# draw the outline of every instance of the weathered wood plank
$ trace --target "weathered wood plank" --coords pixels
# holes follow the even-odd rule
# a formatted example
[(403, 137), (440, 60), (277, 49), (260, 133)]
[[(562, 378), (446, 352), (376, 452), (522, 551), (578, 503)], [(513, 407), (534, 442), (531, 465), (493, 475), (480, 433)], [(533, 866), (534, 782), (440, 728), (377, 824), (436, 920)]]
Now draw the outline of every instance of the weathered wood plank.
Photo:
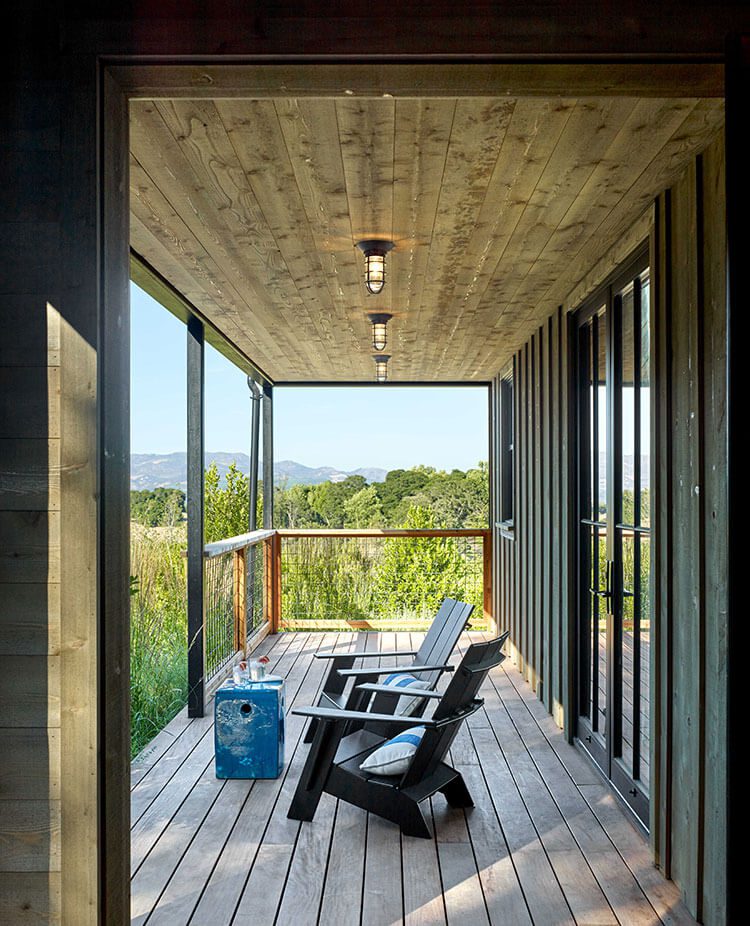
[(511, 768), (523, 799), (569, 905), (577, 922), (600, 923), (616, 923), (616, 919), (569, 828), (569, 822), (555, 802), (527, 749), (526, 730), (523, 735), (514, 726), (511, 716), (506, 713), (509, 704), (504, 698), (501, 706), (497, 697), (490, 692), (487, 701), (488, 716)]
[(727, 645), (726, 588), (727, 566), (726, 537), (727, 505), (724, 475), (726, 436), (726, 233), (724, 140), (721, 135), (705, 153), (703, 160), (704, 296), (703, 300), (704, 366), (704, 443), (705, 567), (706, 584), (705, 595), (705, 668), (707, 681), (705, 699), (705, 856), (703, 914), (705, 922), (720, 921), (726, 914), (726, 873), (723, 861), (726, 842), (726, 742), (723, 733), (727, 713), (726, 674)]
[[(401, 835), (397, 825), (368, 813), (367, 830), (367, 844), (362, 899), (362, 926), (385, 926), (402, 921), (403, 916), (401, 846)], [(395, 634), (379, 634), (380, 650), (395, 651), (397, 642)], [(396, 664), (402, 664), (409, 659), (399, 658)]]
[(59, 510), (60, 502), (59, 488), (60, 470), (60, 440), (31, 440), (27, 439), (9, 440), (2, 439), (0, 443), (0, 510)]
[(59, 409), (60, 387), (60, 367), (15, 367), (0, 368), (0, 431), (6, 439), (47, 440), (60, 437), (60, 418)]
[(467, 765), (458, 765), (475, 805), (466, 815), (466, 821), (490, 923), (494, 925), (503, 923), (532, 924), (529, 912), (510, 852), (493, 806), (478, 758), (475, 753), (475, 762)]
[(3, 620), (0, 624), (0, 653), (7, 655), (60, 655), (60, 588), (58, 583), (45, 584), (20, 582), (16, 583), (2, 583), (3, 603)]
[(60, 328), (60, 317), (54, 306), (59, 304), (59, 297), (55, 294), (33, 292), (24, 295), (6, 294), (2, 295), (3, 322), (7, 330), (13, 333), (13, 337), (4, 338), (0, 347), (0, 367), (36, 367), (59, 366)]
[[(294, 753), (281, 780), (216, 783), (209, 756), (202, 773), (178, 803), (176, 814), (150, 851), (133, 882), (139, 893), (138, 917), (146, 916), (151, 901), (159, 923), (211, 920), (215, 924), (360, 922), (365, 872), (373, 871), (367, 917), (377, 923), (513, 922), (572, 923), (570, 904), (584, 923), (615, 922), (589, 869), (591, 864), (622, 922), (656, 922), (655, 908), (671, 925), (691, 923), (683, 908), (667, 909), (677, 893), (650, 864), (647, 844), (626, 819), (601, 781), (579, 788), (567, 772), (563, 752), (579, 758), (518, 673), (503, 675), (483, 688), (497, 740), (484, 711), (473, 716), (451, 751), (451, 760), (460, 767), (476, 803), (469, 812), (451, 810), (440, 796), (435, 801), (436, 840), (410, 840), (382, 820), (382, 830), (372, 835), (373, 818), (344, 803), (303, 826), (285, 816), (307, 749), (299, 744), (305, 722), (291, 714), (288, 721), (289, 751)], [(287, 660), (291, 703), (313, 703), (324, 673), (322, 662), (310, 659), (313, 637), (303, 636), (307, 642), (295, 645)], [(341, 634), (337, 636), (342, 646), (414, 647), (420, 635), (393, 636)], [(653, 904), (650, 921), (642, 918), (646, 898), (632, 890), (636, 880)], [(461, 640), (461, 649), (484, 634), (471, 634)], [(560, 737), (555, 750), (544, 723)], [(325, 637), (321, 648), (331, 650), (336, 635)], [(173, 778), (164, 788), (184, 786)]]
[(56, 800), (4, 800), (1, 805), (0, 826), (0, 872), (60, 872), (60, 802)]
[(59, 872), (0, 872), (0, 922), (21, 926), (58, 926), (61, 922), (61, 886)]
[(57, 728), (26, 728), (0, 729), (0, 753), (3, 757), (3, 764), (0, 770), (0, 800), (60, 800), (60, 734)]
[(638, 882), (663, 924), (688, 924), (694, 922), (681, 900), (679, 888), (671, 881), (666, 880), (653, 864), (648, 845), (629, 819), (608, 787), (601, 782), (596, 784), (585, 784), (580, 786), (580, 791)]
[[(283, 790), (289, 778), (300, 774), (303, 749), (298, 745), (306, 722), (290, 713), (287, 717), (285, 769), (280, 779), (256, 782), (240, 815), (221, 853), (194, 914), (198, 921), (207, 917), (229, 922), (236, 911), (235, 923), (250, 924), (256, 915), (265, 923), (264, 917), (275, 917), (279, 905), (294, 847), (294, 837), (281, 841), (266, 830), (273, 815), (284, 816), (292, 793)], [(308, 660), (311, 650), (321, 648), (330, 648), (336, 643), (336, 635), (311, 635), (298, 660), (289, 668), (277, 665), (274, 669), (275, 674), (286, 674), (288, 705), (314, 703), (326, 669), (323, 660)], [(277, 865), (273, 879), (276, 886), (271, 893), (260, 887), (261, 896), (265, 902), (261, 909), (258, 898), (259, 885), (263, 885), (262, 874), (273, 860)]]
[(60, 727), (60, 656), (26, 655), (2, 656), (0, 658), (0, 701), (3, 705), (3, 726), (16, 728), (27, 727)]
[(573, 924), (573, 917), (535, 828), (503, 753), (499, 751), (494, 732), (490, 729), (477, 729), (472, 723), (472, 736), (480, 759), (490, 795), (533, 921), (541, 923)]
[(697, 235), (696, 169), (694, 164), (672, 191), (673, 245), (671, 255), (673, 295), (672, 309), (673, 387), (672, 447), (673, 487), (671, 503), (674, 522), (674, 545), (680, 554), (671, 565), (674, 571), (673, 608), (679, 618), (674, 621), (671, 659), (673, 664), (673, 783), (672, 842), (680, 850), (672, 855), (672, 876), (684, 890), (689, 909), (695, 911), (700, 901), (699, 858), (702, 823), (699, 805), (703, 757), (700, 748), (700, 730), (702, 699), (699, 673), (700, 651), (699, 561), (701, 544), (699, 446), (699, 397), (701, 372), (698, 367), (698, 317), (699, 299), (696, 261)]

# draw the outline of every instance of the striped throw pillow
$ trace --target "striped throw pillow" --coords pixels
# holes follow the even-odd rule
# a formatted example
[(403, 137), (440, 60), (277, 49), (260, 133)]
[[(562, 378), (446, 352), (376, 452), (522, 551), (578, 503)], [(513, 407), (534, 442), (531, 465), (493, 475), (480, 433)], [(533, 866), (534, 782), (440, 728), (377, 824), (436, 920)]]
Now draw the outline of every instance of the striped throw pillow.
[[(416, 689), (429, 689), (430, 685), (427, 681), (421, 680), (407, 673), (392, 673), (385, 677), (383, 684), (392, 687), (397, 690), (412, 691)], [(397, 715), (412, 716), (425, 699), (420, 697), (401, 697), (398, 701), (396, 711)]]
[(389, 740), (372, 752), (360, 766), (360, 769), (374, 775), (390, 776), (401, 775), (406, 772), (425, 732), (425, 726), (410, 728)]

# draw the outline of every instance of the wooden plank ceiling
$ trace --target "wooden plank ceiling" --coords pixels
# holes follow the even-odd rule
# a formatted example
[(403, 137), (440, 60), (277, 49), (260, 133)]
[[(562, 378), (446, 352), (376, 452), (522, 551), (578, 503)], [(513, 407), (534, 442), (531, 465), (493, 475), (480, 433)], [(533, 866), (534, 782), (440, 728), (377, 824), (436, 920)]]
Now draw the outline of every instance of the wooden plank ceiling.
[[(133, 248), (275, 381), (372, 381), (374, 372), (366, 312), (392, 312), (389, 328), (390, 379), (405, 381), (480, 381), (490, 379), (533, 331), (649, 207), (655, 195), (670, 184), (693, 153), (703, 147), (723, 122), (721, 100), (605, 98), (566, 99), (508, 98), (407, 99), (346, 97), (337, 99), (258, 99), (134, 101), (131, 105), (131, 242)], [(367, 296), (362, 282), (363, 262), (355, 242), (371, 238), (392, 239), (387, 284), (379, 296)]]

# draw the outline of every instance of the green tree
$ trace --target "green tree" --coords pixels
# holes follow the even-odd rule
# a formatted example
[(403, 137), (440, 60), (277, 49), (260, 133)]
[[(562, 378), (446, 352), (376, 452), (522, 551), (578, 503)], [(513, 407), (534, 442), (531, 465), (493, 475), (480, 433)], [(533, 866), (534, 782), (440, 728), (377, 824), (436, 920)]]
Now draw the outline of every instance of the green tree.
[(248, 529), (249, 495), (248, 477), (239, 470), (233, 461), (228, 470), (224, 486), (221, 485), (217, 466), (213, 462), (207, 469), (205, 475), (205, 513), (204, 518), (206, 543), (212, 542), (246, 533)]
[[(434, 614), (443, 598), (450, 597), (466, 600), (466, 590), (464, 586), (464, 564), (455, 538), (396, 538), (385, 541), (383, 554), (375, 569), (375, 584), (377, 597), (383, 597), (392, 613), (411, 612), (420, 617)], [(402, 527), (413, 529), (432, 529), (436, 527), (434, 514), (428, 508), (412, 506)]]
[(434, 470), (427, 467), (417, 467), (409, 470), (397, 469), (388, 472), (383, 483), (376, 484), (378, 494), (381, 504), (384, 517), (389, 525), (401, 523), (406, 512), (399, 517), (397, 511), (400, 504), (407, 496), (413, 496), (425, 486)]
[(345, 521), (343, 526), (353, 528), (383, 527), (383, 514), (376, 487), (371, 485), (363, 488), (348, 498), (344, 503)]
[(130, 492), (131, 519), (148, 527), (163, 526), (175, 526), (183, 520), (185, 515), (185, 494), (181, 489), (160, 487), (153, 490), (134, 490)]
[(303, 484), (296, 484), (287, 488), (283, 487), (276, 487), (274, 498), (274, 519), (276, 527), (294, 529), (320, 526), (322, 522), (321, 517), (311, 507), (308, 496), (310, 487)]

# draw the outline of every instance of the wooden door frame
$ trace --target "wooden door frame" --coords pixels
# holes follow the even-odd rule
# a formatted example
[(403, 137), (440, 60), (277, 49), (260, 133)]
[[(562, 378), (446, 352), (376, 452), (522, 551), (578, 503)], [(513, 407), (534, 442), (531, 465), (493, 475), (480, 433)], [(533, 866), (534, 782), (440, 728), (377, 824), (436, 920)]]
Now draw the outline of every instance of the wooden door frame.
[[(99, 920), (112, 925), (129, 921), (129, 593), (128, 495), (129, 449), (129, 266), (128, 105), (130, 97), (210, 97), (219, 94), (280, 96), (279, 70), (296, 77), (287, 95), (341, 95), (341, 87), (379, 97), (385, 91), (419, 87), (419, 96), (485, 95), (496, 86), (497, 92), (548, 96), (561, 93), (592, 96), (606, 92), (648, 96), (681, 94), (686, 63), (674, 62), (674, 69), (654, 67), (654, 63), (589, 61), (571, 64), (562, 58), (541, 63), (532, 55), (518, 57), (511, 64), (492, 61), (461, 63), (424, 55), (417, 65), (373, 55), (335, 65), (310, 55), (307, 63), (287, 64), (284, 58), (244, 59), (243, 63), (221, 64), (221, 58), (184, 57), (179, 64), (151, 64), (137, 57), (96, 58), (98, 126), (85, 125), (84, 139), (98, 139), (98, 343), (95, 353), (98, 413), (96, 429), (98, 489), (97, 614), (96, 672), (98, 755), (89, 759), (88, 778), (77, 785), (89, 807), (94, 789), (97, 836), (95, 859), (77, 847), (78, 864), (64, 870), (63, 895), (72, 890), (82, 872), (90, 879), (94, 863), (98, 885), (96, 904)], [(695, 64), (707, 90), (716, 86), (716, 61)], [(67, 757), (63, 761), (63, 778), (77, 768), (72, 732)], [(76, 151), (65, 153), (71, 164)]]

